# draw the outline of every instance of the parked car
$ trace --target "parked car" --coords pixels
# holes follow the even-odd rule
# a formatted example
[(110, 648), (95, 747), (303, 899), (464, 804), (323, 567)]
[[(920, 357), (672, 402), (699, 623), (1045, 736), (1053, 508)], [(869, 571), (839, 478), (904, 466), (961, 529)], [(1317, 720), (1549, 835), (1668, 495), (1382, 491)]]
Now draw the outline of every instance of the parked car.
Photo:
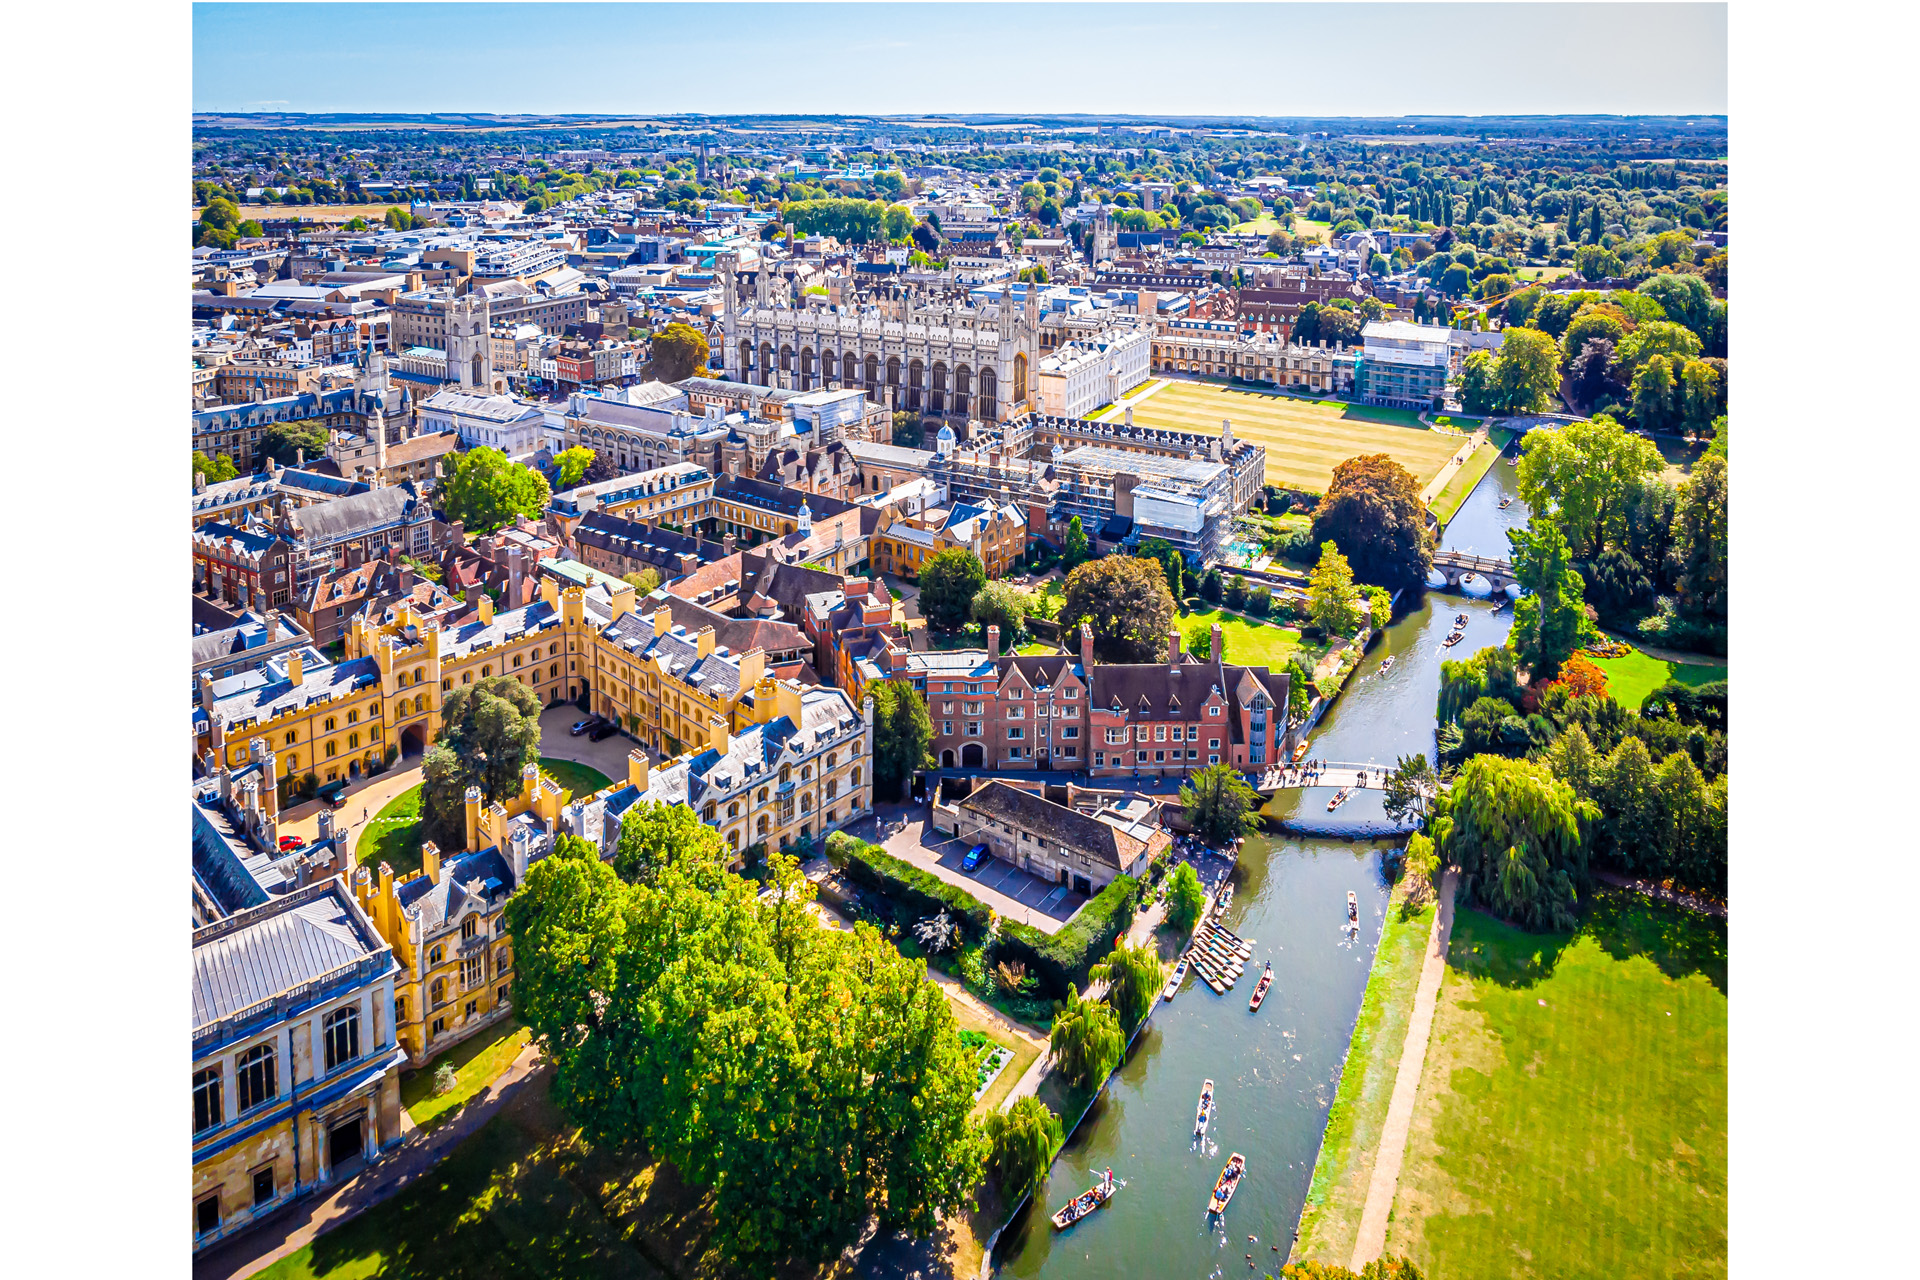
[(595, 716), (575, 722), (570, 728), (570, 735), (577, 737), (587, 734), (596, 727), (599, 722), (599, 717)]
[(305, 843), (304, 837), (293, 835), (279, 837), (278, 846), (281, 851), (297, 849), (304, 847)]
[(988, 846), (984, 843), (974, 845), (963, 858), (962, 870), (968, 872), (974, 871), (988, 854)]
[(599, 742), (613, 735), (618, 732), (617, 726), (611, 723), (602, 723), (591, 730), (588, 736), (590, 741)]

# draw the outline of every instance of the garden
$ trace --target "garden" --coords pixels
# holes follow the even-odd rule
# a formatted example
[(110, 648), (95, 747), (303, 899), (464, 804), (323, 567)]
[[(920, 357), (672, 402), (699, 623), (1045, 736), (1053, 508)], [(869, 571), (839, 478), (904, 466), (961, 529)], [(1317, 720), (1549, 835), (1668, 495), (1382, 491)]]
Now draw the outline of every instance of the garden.
[[(398, 880), (422, 867), (421, 847), (424, 842), (424, 818), (421, 810), (422, 786), (416, 785), (388, 802), (371, 820), (361, 834), (356, 850), (359, 864), (377, 867), (383, 862), (391, 866)], [(590, 795), (609, 785), (611, 780), (597, 770), (579, 763), (552, 757), (540, 757), (541, 772), (577, 797)]]

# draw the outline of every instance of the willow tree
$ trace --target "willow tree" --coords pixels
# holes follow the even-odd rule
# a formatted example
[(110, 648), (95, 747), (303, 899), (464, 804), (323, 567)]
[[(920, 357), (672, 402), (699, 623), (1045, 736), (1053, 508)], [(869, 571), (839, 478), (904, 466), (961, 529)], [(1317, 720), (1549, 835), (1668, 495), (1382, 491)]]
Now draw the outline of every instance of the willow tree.
[(1070, 1084), (1081, 1088), (1097, 1086), (1117, 1066), (1124, 1052), (1125, 1043), (1118, 1020), (1111, 1008), (1103, 1002), (1085, 999), (1077, 989), (1070, 988), (1066, 1000), (1056, 1008), (1051, 1035), (1051, 1046), (1057, 1066)]
[(984, 1119), (983, 1130), (990, 1144), (986, 1167), (999, 1188), (1004, 1201), (1011, 1205), (1035, 1189), (1046, 1173), (1054, 1153), (1064, 1141), (1059, 1117), (1033, 1094), (1018, 1099), (1008, 1111), (993, 1111)]
[(1588, 832), (1600, 813), (1592, 803), (1583, 800), (1543, 762), (1483, 755), (1472, 758), (1461, 768), (1451, 789), (1436, 801), (1436, 817), (1430, 825), (1436, 848), (1444, 860), (1463, 869), (1473, 901), (1528, 930), (1570, 930), (1576, 924), (1577, 883), (1585, 877)]
[(1103, 999), (1114, 1012), (1122, 1029), (1130, 1031), (1144, 1019), (1166, 978), (1166, 968), (1155, 947), (1146, 943), (1131, 947), (1123, 941), (1117, 942), (1107, 959), (1089, 968), (1090, 979), (1108, 983)]

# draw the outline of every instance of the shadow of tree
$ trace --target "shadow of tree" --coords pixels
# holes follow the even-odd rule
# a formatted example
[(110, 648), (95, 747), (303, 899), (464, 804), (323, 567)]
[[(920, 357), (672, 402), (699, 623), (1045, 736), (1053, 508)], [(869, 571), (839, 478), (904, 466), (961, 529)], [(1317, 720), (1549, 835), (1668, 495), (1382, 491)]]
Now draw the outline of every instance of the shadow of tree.
[(1727, 990), (1726, 923), (1626, 891), (1599, 889), (1587, 901), (1585, 914), (1576, 933), (1530, 933), (1487, 913), (1466, 906), (1457, 907), (1448, 956), (1448, 966), (1466, 975), (1515, 989), (1531, 986), (1551, 976), (1562, 952), (1578, 937), (1589, 937), (1615, 960), (1644, 955), (1671, 979), (1678, 980), (1699, 972), (1723, 995)]

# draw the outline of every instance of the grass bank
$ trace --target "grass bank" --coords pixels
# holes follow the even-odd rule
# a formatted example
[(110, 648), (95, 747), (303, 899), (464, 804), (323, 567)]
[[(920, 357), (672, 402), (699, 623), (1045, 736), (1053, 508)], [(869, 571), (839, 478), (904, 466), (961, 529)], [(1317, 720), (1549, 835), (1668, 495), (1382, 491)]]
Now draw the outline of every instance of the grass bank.
[(1627, 710), (1638, 710), (1650, 694), (1671, 680), (1692, 686), (1722, 681), (1727, 678), (1727, 666), (1718, 664), (1679, 663), (1656, 658), (1637, 649), (1623, 657), (1601, 658), (1585, 655), (1606, 677), (1608, 693)]
[[(420, 1068), (402, 1073), (401, 1082), (401, 1103), (416, 1126), (431, 1129), (453, 1117), (465, 1104), (499, 1078), (529, 1041), (531, 1032), (514, 1018), (507, 1018), (450, 1048)], [(444, 1094), (433, 1094), (434, 1077), (443, 1064), (452, 1066), (456, 1075), (456, 1087)]]
[(1727, 1275), (1727, 956), (1725, 923), (1611, 891), (1597, 897), (1576, 934), (1527, 934), (1471, 909), (1458, 910), (1386, 1252), (1408, 1254), (1429, 1274), (1465, 1280), (1481, 1277), (1550, 1277), (1561, 1280), (1637, 1275), (1720, 1277)]
[(1496, 462), (1509, 440), (1510, 433), (1504, 430), (1490, 431), (1488, 440), (1477, 448), (1468, 460), (1436, 497), (1428, 509), (1443, 528), (1455, 516), (1461, 506)]
[(1394, 891), (1362, 1002), (1300, 1220), (1291, 1260), (1312, 1259), (1344, 1265), (1351, 1256), (1400, 1062), (1406, 1031), (1436, 911), (1433, 901), (1410, 915), (1403, 915), (1405, 882)]
[(1297, 657), (1310, 669), (1324, 648), (1305, 643), (1299, 630), (1274, 621), (1265, 621), (1213, 606), (1190, 607), (1177, 621), (1184, 634), (1196, 621), (1221, 625), (1227, 662), (1240, 665), (1265, 665), (1273, 669), (1284, 669), (1289, 659)]

